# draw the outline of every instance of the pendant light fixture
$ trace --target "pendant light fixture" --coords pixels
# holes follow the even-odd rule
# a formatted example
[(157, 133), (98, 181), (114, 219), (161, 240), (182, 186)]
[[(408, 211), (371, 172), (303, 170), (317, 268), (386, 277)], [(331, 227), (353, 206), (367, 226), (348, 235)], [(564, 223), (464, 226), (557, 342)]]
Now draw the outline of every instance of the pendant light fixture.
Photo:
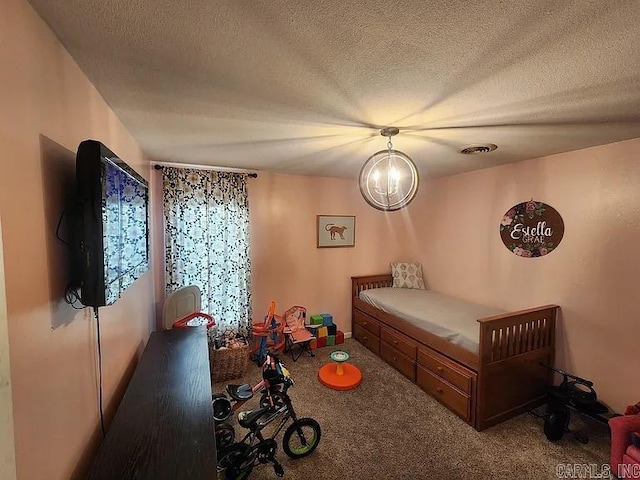
[(387, 150), (378, 151), (366, 161), (361, 170), (359, 178), (359, 185), (362, 196), (372, 207), (385, 211), (392, 211), (401, 209), (410, 203), (416, 195), (419, 181), (418, 173), (415, 165), (409, 156), (398, 150), (394, 150), (391, 138), (399, 133), (399, 129), (395, 127), (385, 127), (380, 132), (381, 136), (388, 137)]

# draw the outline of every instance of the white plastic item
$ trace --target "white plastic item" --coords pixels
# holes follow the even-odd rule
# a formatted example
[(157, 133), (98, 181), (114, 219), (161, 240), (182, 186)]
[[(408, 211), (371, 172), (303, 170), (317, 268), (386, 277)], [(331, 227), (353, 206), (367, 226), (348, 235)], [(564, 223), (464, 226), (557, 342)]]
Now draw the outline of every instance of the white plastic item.
[(168, 330), (172, 328), (174, 322), (193, 312), (201, 312), (201, 292), (198, 286), (190, 285), (178, 289), (170, 294), (165, 300), (163, 308), (163, 318), (162, 323), (163, 329)]

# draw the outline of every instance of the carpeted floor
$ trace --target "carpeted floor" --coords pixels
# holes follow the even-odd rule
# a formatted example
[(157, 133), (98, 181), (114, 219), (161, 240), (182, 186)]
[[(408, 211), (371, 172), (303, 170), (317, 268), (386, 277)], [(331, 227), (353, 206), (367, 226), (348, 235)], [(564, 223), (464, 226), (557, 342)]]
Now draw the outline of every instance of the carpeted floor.
[[(590, 440), (587, 444), (578, 443), (570, 433), (555, 444), (548, 442), (542, 433), (542, 420), (526, 414), (481, 432), (476, 431), (352, 338), (340, 347), (351, 354), (350, 362), (362, 369), (363, 383), (354, 390), (343, 392), (333, 391), (321, 385), (317, 379), (317, 370), (329, 360), (328, 355), (335, 348), (327, 347), (316, 351), (316, 357), (303, 356), (295, 363), (287, 356), (282, 357), (296, 384), (289, 390), (298, 416), (315, 418), (322, 425), (322, 438), (316, 451), (308, 457), (294, 461), (288, 458), (280, 447), (277, 455), (285, 470), (285, 479), (442, 479), (477, 479), (534, 480), (557, 479), (558, 464), (596, 464), (598, 469), (608, 461), (609, 439), (606, 427), (573, 419), (572, 427), (588, 431)], [(251, 479), (276, 479), (271, 465), (260, 465), (254, 469)], [(260, 369), (253, 363), (244, 378), (234, 383), (256, 383), (260, 378)], [(256, 408), (256, 400), (245, 403), (246, 409)], [(224, 384), (214, 384), (214, 391), (222, 391)], [(234, 422), (237, 431), (243, 430)]]

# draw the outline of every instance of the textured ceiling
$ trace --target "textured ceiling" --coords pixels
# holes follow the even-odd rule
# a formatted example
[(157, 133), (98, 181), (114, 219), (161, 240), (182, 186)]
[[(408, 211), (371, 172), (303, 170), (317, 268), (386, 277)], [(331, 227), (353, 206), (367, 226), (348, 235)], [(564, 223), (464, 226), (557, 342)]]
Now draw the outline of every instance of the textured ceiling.
[[(152, 160), (204, 164), (303, 174), (355, 177), (366, 158), (387, 145), (377, 130), (390, 124), (401, 129), (393, 145), (411, 156), (424, 176), (439, 176), (637, 137), (640, 131), (640, 0), (519, 0), (505, 1), (398, 0), (314, 1), (268, 0), (30, 0)], [(467, 156), (456, 153), (460, 145), (493, 142), (500, 148), (486, 155)]]

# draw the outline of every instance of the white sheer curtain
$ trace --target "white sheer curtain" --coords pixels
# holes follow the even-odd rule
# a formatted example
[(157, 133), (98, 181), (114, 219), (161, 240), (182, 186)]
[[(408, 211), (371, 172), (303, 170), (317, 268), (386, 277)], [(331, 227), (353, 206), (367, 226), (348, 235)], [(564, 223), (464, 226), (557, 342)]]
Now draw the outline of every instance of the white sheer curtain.
[(165, 226), (165, 281), (167, 294), (185, 285), (196, 285), (202, 290), (202, 310), (214, 316), (219, 327), (243, 334), (249, 333), (251, 318), (250, 275), (249, 206), (246, 185), (247, 174), (163, 167), (163, 202)]

